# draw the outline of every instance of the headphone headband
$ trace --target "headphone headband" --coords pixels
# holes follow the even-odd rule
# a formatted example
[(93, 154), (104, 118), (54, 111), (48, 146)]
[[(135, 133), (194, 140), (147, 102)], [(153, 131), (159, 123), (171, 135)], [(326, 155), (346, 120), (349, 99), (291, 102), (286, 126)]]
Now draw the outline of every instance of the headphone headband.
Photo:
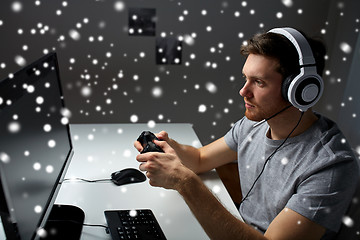
[(308, 42), (304, 36), (298, 31), (297, 30), (292, 28), (287, 27), (285, 28), (275, 28), (269, 31), (270, 32), (280, 34), (288, 38), (295, 47), (298, 53), (299, 57), (299, 62), (300, 66), (315, 65), (316, 63), (310, 46)]

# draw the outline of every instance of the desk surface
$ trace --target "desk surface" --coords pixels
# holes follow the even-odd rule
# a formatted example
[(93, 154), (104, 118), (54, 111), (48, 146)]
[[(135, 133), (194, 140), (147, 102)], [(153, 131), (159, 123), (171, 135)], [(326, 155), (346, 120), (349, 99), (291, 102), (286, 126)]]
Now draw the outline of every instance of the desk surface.
[[(104, 210), (109, 209), (152, 209), (160, 225), (168, 239), (209, 239), (180, 195), (175, 191), (150, 186), (147, 179), (145, 182), (121, 186), (117, 186), (110, 182), (87, 183), (73, 180), (63, 183), (56, 200), (57, 204), (70, 204), (80, 207), (85, 213), (85, 223), (106, 225)], [(151, 129), (145, 124), (71, 124), (71, 133), (75, 152), (65, 178), (82, 178), (92, 180), (109, 178), (112, 172), (126, 168), (138, 168), (139, 164), (135, 159), (138, 152), (132, 145), (143, 130), (149, 130), (155, 133), (164, 130), (168, 132), (170, 137), (182, 143), (200, 147), (201, 144), (190, 124), (158, 124)], [(239, 214), (224, 186), (214, 170), (200, 176), (207, 186), (233, 215), (239, 217)], [(83, 226), (82, 239), (110, 239), (103, 228)]]

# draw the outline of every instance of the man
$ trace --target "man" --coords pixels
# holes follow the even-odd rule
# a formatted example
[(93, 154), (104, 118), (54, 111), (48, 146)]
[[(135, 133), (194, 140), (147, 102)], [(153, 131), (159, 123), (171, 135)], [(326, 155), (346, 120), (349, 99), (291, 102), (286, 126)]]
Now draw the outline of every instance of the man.
[[(136, 160), (140, 162), (140, 170), (145, 171), (151, 185), (177, 190), (182, 196), (208, 235), (212, 239), (302, 239), (331, 239), (339, 229), (342, 217), (347, 209), (353, 195), (359, 172), (357, 163), (349, 146), (343, 143), (344, 138), (335, 123), (309, 109), (303, 112), (291, 105), (282, 93), (282, 83), (286, 77), (299, 72), (299, 55), (293, 44), (282, 35), (268, 32), (256, 35), (240, 50), (247, 58), (243, 68), (245, 83), (240, 92), (246, 107), (245, 117), (238, 121), (225, 136), (208, 145), (198, 149), (178, 143), (169, 137), (165, 131), (156, 135), (161, 141), (153, 141), (166, 152), (139, 154)], [(211, 193), (196, 174), (207, 171), (231, 163), (238, 160), (242, 199), (239, 209), (245, 223), (232, 216)], [(317, 72), (322, 73), (324, 65), (324, 48), (315, 41), (310, 42), (317, 64)], [(268, 121), (255, 127), (254, 124), (264, 119)], [(138, 141), (135, 146), (140, 152), (142, 148)]]

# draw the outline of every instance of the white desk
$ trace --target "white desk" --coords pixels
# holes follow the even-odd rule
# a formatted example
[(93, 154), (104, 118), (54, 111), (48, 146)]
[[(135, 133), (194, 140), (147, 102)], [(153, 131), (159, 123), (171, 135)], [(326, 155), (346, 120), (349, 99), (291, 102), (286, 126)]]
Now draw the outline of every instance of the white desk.
[[(148, 180), (140, 183), (118, 186), (110, 182), (102, 183), (91, 183), (72, 181), (63, 183), (55, 203), (62, 204), (70, 204), (80, 207), (85, 213), (85, 223), (106, 225), (104, 214), (104, 209), (151, 209), (154, 213), (168, 240), (179, 239), (209, 239), (180, 195), (175, 191), (150, 186)], [(83, 178), (91, 180), (109, 178), (112, 172), (126, 168), (138, 168), (139, 164), (135, 159), (138, 152), (132, 145), (143, 130), (149, 130), (155, 133), (164, 130), (168, 132), (170, 137), (182, 143), (200, 147), (200, 143), (190, 124), (157, 124), (154, 128), (150, 128), (145, 124), (71, 124), (71, 132), (75, 153), (65, 178)], [(205, 183), (232, 214), (240, 218), (239, 214), (224, 186), (214, 170), (201, 176)], [(89, 227), (84, 226), (81, 240), (96, 239), (110, 239), (103, 228)]]

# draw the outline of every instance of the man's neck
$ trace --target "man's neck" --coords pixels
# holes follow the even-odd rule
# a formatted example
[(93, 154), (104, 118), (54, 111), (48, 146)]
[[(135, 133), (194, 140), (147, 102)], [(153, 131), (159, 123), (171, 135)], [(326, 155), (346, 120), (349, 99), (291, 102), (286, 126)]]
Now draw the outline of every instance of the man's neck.
[[(293, 107), (279, 115), (268, 121), (270, 128), (267, 134), (268, 137), (274, 140), (278, 140), (285, 139), (295, 127), (299, 120), (301, 116), (301, 112), (297, 109)], [(299, 135), (304, 132), (314, 124), (319, 118), (313, 113), (311, 109), (308, 109), (303, 115), (299, 124), (293, 132), (290, 137), (293, 137)]]

